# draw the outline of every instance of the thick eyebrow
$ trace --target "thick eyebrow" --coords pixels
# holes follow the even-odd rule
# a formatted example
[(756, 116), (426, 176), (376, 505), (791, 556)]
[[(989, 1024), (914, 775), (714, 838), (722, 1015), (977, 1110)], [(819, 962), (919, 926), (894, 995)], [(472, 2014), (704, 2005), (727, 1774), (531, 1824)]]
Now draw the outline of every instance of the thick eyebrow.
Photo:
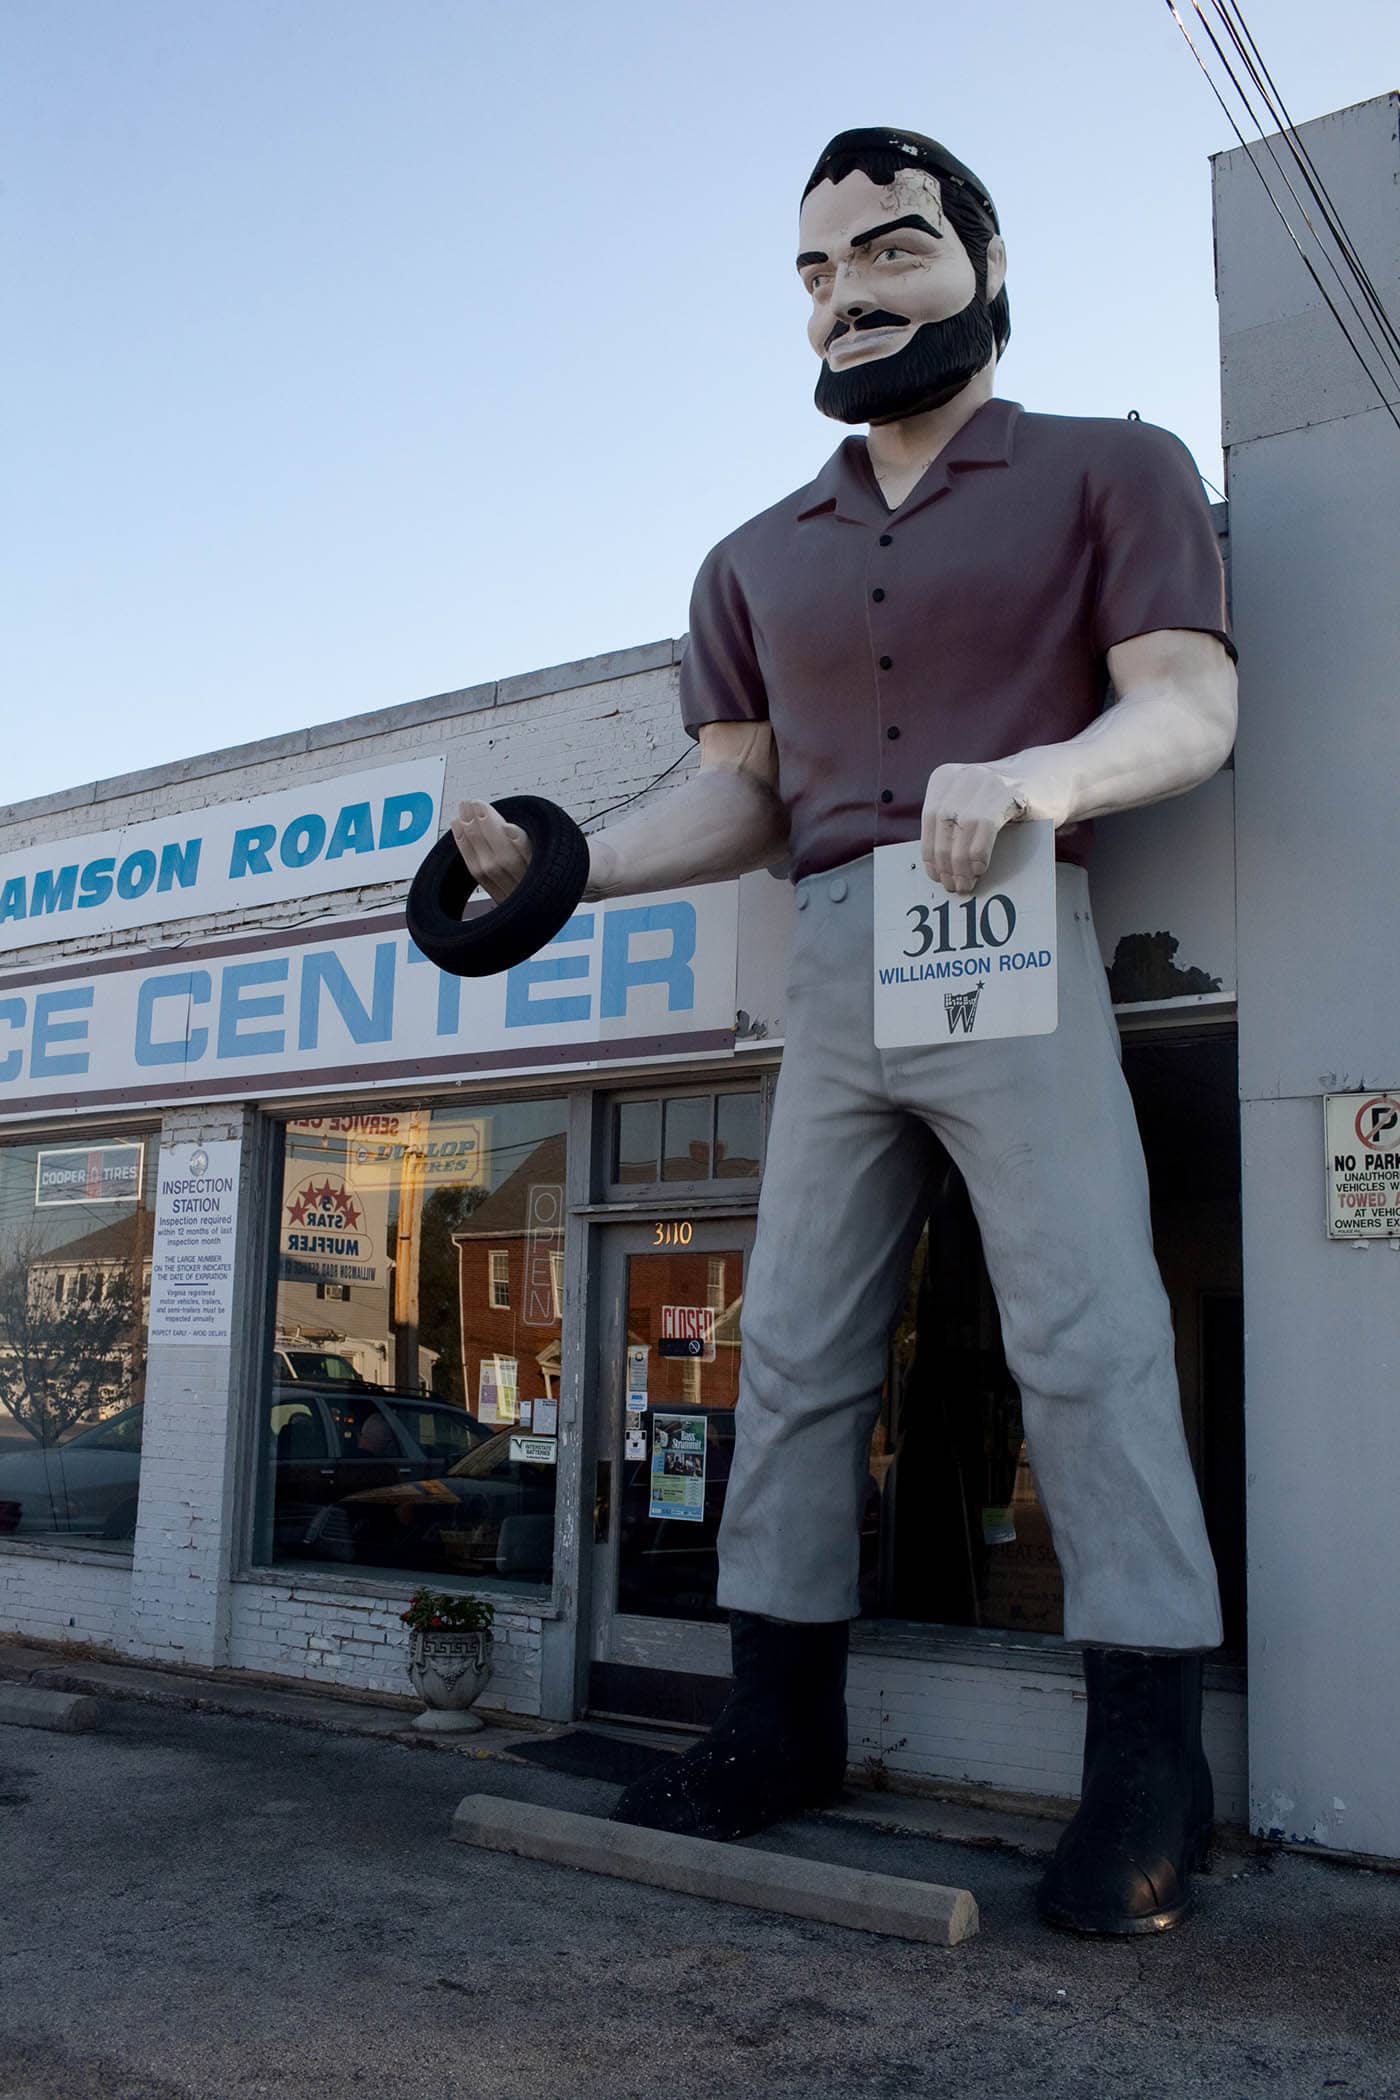
[(898, 230), (907, 229), (918, 230), (936, 239), (942, 238), (942, 232), (921, 215), (911, 214), (883, 224), (851, 237), (850, 245), (854, 248), (862, 247)]
[(826, 252), (816, 251), (807, 251), (798, 254), (796, 261), (796, 266), (799, 270), (811, 264), (826, 262), (830, 259)]

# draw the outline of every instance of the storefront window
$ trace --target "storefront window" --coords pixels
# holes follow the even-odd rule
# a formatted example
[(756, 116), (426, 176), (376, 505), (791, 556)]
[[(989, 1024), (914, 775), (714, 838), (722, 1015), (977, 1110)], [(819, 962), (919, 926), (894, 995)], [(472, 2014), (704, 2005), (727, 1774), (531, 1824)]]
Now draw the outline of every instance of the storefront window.
[(130, 1550), (137, 1517), (153, 1224), (151, 1138), (131, 1135), (0, 1146), (0, 1539), (65, 1540), (120, 1552)]
[(467, 1579), (484, 1576), (538, 1586), (552, 1576), (561, 1336), (560, 1284), (564, 1227), (565, 1105), (553, 1100), (297, 1119), (285, 1129), (275, 1333), (262, 1439), (256, 1545), (260, 1561), (315, 1563)]
[[(1063, 1583), (1026, 1449), (1018, 1390), (1005, 1365), (998, 1316), (965, 1186), (949, 1165), (914, 1258), (869, 1461), (869, 1499), (878, 1512), (878, 1539), (862, 1540), (862, 1603), (864, 1614), (1038, 1634), (1063, 1632)], [(1227, 1651), (1243, 1650), (1245, 1566), (1238, 1124), (1234, 1040), (1218, 1036), (1193, 1042), (1125, 1045), (1124, 1059), (1148, 1162), (1156, 1253), (1172, 1308), (1183, 1416), (1220, 1576)]]

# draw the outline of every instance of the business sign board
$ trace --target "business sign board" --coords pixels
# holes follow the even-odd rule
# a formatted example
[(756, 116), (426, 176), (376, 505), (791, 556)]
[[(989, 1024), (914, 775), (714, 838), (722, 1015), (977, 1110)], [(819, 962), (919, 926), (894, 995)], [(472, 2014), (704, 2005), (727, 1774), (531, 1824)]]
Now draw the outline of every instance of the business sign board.
[(289, 1138), (312, 1141), (343, 1155), (359, 1190), (375, 1187), (398, 1190), (410, 1177), (424, 1194), (447, 1186), (489, 1187), (491, 1172), (488, 1118), (439, 1108), (430, 1115), (413, 1111), (297, 1117), (286, 1124)]
[(1328, 1189), (1328, 1236), (1337, 1239), (1400, 1238), (1400, 1093), (1371, 1091), (1324, 1096), (1324, 1118)]
[(122, 1142), (80, 1147), (41, 1148), (37, 1154), (35, 1208), (65, 1205), (139, 1201), (142, 1191), (144, 1147), (141, 1143)]
[(281, 1252), (283, 1277), (292, 1281), (324, 1281), (381, 1288), (387, 1279), (388, 1189), (382, 1180), (371, 1189), (361, 1188), (348, 1170), (335, 1171), (323, 1162), (319, 1168), (291, 1165), (282, 1196)]
[(639, 1061), (733, 1048), (739, 887), (732, 882), (579, 909), (539, 955), (495, 977), (466, 981), (437, 971), (408, 937), (401, 913), (215, 939), (143, 954), (120, 953), (0, 975), (0, 1118), (179, 1100), (257, 1099), (521, 1071), (582, 1069), (602, 1061)]
[(209, 914), (248, 910), (291, 899), (412, 878), (437, 830), (445, 760), (440, 754), (317, 781), (253, 798), (184, 811), (123, 827), (0, 854), (0, 952)]

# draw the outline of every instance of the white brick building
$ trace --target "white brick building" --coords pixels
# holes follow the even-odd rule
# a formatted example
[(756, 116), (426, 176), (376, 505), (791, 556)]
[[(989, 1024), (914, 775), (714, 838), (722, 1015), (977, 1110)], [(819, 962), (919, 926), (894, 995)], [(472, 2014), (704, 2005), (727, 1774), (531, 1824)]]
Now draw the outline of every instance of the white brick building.
[[(498, 1663), (486, 1703), (521, 1714), (703, 1720), (720, 1693), (727, 1637), (713, 1606), (713, 1538), (728, 1462), (742, 1292), (771, 1090), (780, 1065), (787, 887), (770, 879), (582, 910), (536, 962), (480, 985), (441, 979), (410, 951), (401, 916), (407, 873), (460, 797), (536, 791), (586, 819), (688, 759), (675, 703), (679, 644), (664, 642), (178, 762), (0, 811), (0, 1633), (385, 1692), (405, 1689), (404, 1600), (424, 1580), (494, 1599)], [(1383, 1103), (1400, 1079), (1393, 977), (1376, 966), (1374, 900), (1391, 891), (1389, 771), (1374, 763), (1374, 694), (1392, 689), (1398, 612), (1384, 412), (1364, 398), (1237, 155), (1217, 164), (1217, 222), (1243, 719), (1238, 766), (1188, 798), (1103, 824), (1094, 862), (1095, 913), (1152, 1175), (1157, 1250), (1174, 1310), (1185, 1422), (1222, 1574), (1228, 1642), (1207, 1670), (1207, 1733), (1222, 1814), (1316, 1845), (1400, 1856), (1393, 1497), (1400, 1450), (1388, 1378), (1397, 1333), (1391, 1240), (1328, 1236), (1323, 1096)], [(951, 1184), (935, 1199), (896, 1334), (870, 1469), (851, 1689), (853, 1755), (894, 1774), (1072, 1795), (1082, 1722), (1077, 1659), (1060, 1638), (1058, 1572), (1028, 1470), (976, 1241)], [(1392, 96), (1308, 128), (1362, 245), (1400, 265), (1395, 216), (1396, 101)], [(237, 1213), (201, 1281), (155, 1189), (231, 1159)], [(654, 1510), (648, 1465), (666, 1415), (704, 1426), (691, 1515)], [(136, 1262), (155, 1211), (150, 1338), (81, 1247), (101, 1232), (102, 1263)], [(1346, 883), (1298, 851), (1318, 810), (1345, 847)], [(23, 1279), (64, 1252), (73, 1286), (39, 1318)], [(71, 1399), (95, 1354), (125, 1382), (84, 1413)], [(709, 1340), (700, 1359), (666, 1350), (681, 1313)]]

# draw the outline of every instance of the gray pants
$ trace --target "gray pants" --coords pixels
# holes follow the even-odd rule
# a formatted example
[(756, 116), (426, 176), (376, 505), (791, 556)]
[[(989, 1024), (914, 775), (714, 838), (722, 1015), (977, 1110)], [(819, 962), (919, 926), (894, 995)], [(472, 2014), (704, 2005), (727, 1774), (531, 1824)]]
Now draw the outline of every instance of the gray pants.
[(830, 1621), (857, 1616), (859, 1528), (890, 1333), (927, 1206), (934, 1131), (963, 1175), (978, 1220), (1010, 1370), (1020, 1389), (1028, 1452), (1064, 1579), (1066, 1636), (1094, 1644), (1170, 1649), (1210, 1649), (1222, 1639), (1215, 1572), (1182, 1428), (1169, 1307), (1153, 1255), (1145, 1167), (1081, 869), (1059, 866), (1059, 1028), (1048, 1036), (890, 1051), (874, 1048), (872, 1018), (872, 863), (868, 858), (799, 883), (783, 1063), (742, 1317), (742, 1369), (733, 1460), (720, 1539), (720, 1605), (793, 1621)]

